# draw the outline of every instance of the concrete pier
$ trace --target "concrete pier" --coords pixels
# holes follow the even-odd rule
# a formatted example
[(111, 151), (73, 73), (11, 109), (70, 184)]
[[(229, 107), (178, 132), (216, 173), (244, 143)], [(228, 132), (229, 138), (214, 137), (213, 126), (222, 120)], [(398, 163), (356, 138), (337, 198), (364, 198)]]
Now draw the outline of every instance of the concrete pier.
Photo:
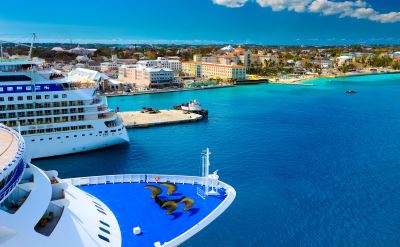
[(192, 113), (186, 113), (180, 110), (160, 110), (160, 113), (143, 113), (139, 111), (121, 112), (117, 113), (122, 119), (126, 128), (145, 128), (153, 126), (173, 124), (192, 122), (203, 120), (203, 116), (198, 114)]

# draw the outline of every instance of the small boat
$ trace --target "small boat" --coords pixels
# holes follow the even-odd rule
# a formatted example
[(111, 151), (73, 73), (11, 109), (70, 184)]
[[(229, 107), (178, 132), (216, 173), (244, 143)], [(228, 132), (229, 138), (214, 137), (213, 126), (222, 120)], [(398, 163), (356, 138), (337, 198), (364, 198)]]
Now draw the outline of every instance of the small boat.
[(353, 90), (346, 90), (345, 93), (348, 94), (354, 94), (358, 92), (354, 90)]
[(194, 100), (187, 103), (179, 105), (174, 106), (173, 108), (176, 110), (181, 110), (187, 112), (199, 114), (203, 116), (204, 117), (208, 117), (208, 110), (202, 108), (200, 102)]

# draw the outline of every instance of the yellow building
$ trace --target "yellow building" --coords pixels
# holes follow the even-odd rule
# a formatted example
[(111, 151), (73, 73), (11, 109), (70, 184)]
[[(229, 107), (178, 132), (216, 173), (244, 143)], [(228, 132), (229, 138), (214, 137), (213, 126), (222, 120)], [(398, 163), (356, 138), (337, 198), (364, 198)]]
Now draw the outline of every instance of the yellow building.
[(226, 80), (230, 79), (239, 80), (244, 80), (246, 77), (246, 69), (244, 66), (234, 65), (212, 64), (214, 63), (202, 63), (201, 66), (201, 73), (202, 77), (206, 78), (221, 79)]
[(201, 63), (199, 62), (183, 62), (182, 65), (182, 72), (187, 75), (193, 77), (201, 77)]
[(246, 68), (243, 66), (235, 65), (215, 64), (217, 63), (184, 62), (182, 65), (182, 71), (186, 74), (190, 76), (211, 79), (218, 79), (227, 80), (231, 79), (238, 80), (244, 80), (246, 77)]

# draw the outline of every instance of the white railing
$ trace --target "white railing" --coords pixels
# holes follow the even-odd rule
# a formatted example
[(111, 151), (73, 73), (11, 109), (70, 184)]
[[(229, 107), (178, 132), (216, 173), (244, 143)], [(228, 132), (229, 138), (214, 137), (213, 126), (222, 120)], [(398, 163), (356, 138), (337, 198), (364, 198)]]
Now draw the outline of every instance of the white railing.
[[(120, 175), (106, 175), (100, 176), (84, 177), (64, 179), (63, 180), (75, 186), (95, 185), (100, 184), (128, 183), (160, 183), (167, 182), (175, 184), (183, 184), (200, 185), (205, 186), (205, 177), (191, 176), (172, 175), (152, 174), (122, 174)], [(222, 188), (226, 190), (233, 188), (225, 183), (219, 181), (216, 188)]]
[[(75, 186), (86, 186), (102, 184), (127, 183), (150, 183), (148, 182), (159, 183), (168, 182), (176, 184), (192, 184), (205, 185), (205, 177), (172, 175), (152, 174), (122, 174), (120, 175), (110, 175), (86, 177), (63, 179), (64, 182), (69, 183)], [(216, 188), (224, 188), (226, 193), (224, 200), (206, 217), (194, 226), (179, 236), (168, 242), (162, 243), (161, 247), (174, 247), (179, 245), (200, 231), (214, 220), (228, 208), (234, 200), (236, 196), (236, 192), (234, 188), (224, 182), (218, 181)]]

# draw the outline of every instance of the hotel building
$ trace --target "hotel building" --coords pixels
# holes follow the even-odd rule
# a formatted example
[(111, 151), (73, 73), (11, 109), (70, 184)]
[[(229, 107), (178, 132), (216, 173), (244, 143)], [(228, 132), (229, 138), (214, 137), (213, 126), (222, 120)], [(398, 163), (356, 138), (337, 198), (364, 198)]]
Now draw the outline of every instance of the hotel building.
[(157, 60), (143, 60), (136, 63), (138, 64), (148, 68), (153, 68), (157, 67), (161, 68), (165, 68), (173, 70), (175, 72), (180, 72), (182, 69), (182, 65), (180, 61), (178, 60), (173, 60), (167, 59), (163, 57), (158, 57)]
[(136, 87), (155, 88), (163, 87), (171, 85), (174, 81), (174, 71), (169, 68), (156, 68), (143, 66), (143, 65), (138, 63), (137, 65), (124, 65), (120, 67), (119, 72), (119, 80), (128, 83), (132, 83), (136, 85)]
[(236, 80), (244, 80), (246, 77), (246, 69), (244, 66), (236, 65), (231, 65), (211, 63), (199, 62), (184, 62), (182, 65), (182, 69), (185, 74), (189, 76), (205, 78), (209, 79)]

